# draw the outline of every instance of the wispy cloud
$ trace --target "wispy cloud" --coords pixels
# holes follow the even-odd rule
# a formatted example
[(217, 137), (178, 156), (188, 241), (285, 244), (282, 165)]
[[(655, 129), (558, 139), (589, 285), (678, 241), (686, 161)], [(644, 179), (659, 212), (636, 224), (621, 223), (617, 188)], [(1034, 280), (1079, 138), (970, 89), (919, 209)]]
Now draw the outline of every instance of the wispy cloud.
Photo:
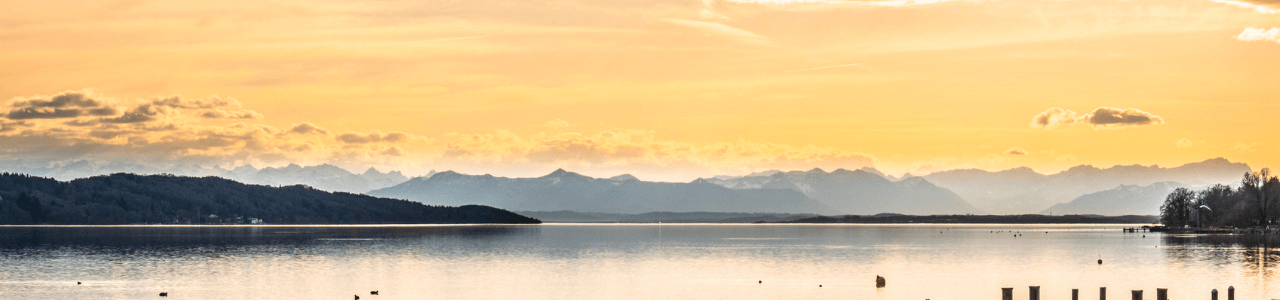
[(732, 38), (739, 41), (752, 44), (770, 46), (775, 45), (770, 39), (764, 36), (745, 30), (718, 23), (669, 18), (664, 18), (663, 21), (682, 26), (713, 34)]
[(1280, 9), (1274, 8), (1268, 5), (1252, 3), (1244, 1), (1228, 0), (1209, 0), (1213, 2), (1225, 4), (1247, 8), (1253, 9), (1258, 12), (1263, 13), (1270, 14), (1274, 14), (1280, 11)]
[(818, 70), (822, 69), (837, 68), (843, 67), (856, 66), (861, 65), (861, 63), (852, 63), (854, 64), (849, 64), (837, 65), (820, 67), (803, 69), (787, 71), (782, 72), (785, 73), (798, 72), (805, 71)]
[(412, 41), (411, 43), (422, 43), (439, 42), (448, 41), (461, 40), (474, 39), (483, 38), (486, 36), (473, 36), (469, 37), (464, 37), (448, 38), (436, 39), (416, 41)]
[(1269, 29), (1249, 27), (1243, 30), (1236, 38), (1241, 41), (1275, 41), (1280, 43), (1280, 28), (1273, 27)]
[(864, 5), (879, 6), (896, 7), (939, 3), (955, 1), (956, 0), (887, 0), (881, 1), (877, 0), (859, 1), (823, 0), (725, 0), (726, 2), (748, 4), (782, 5), (805, 4), (841, 4)]

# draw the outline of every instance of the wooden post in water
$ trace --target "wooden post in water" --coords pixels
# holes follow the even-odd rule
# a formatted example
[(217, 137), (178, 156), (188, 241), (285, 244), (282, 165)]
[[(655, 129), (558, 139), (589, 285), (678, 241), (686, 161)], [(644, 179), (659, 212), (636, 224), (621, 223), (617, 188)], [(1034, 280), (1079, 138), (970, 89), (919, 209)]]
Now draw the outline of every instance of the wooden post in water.
[(1002, 288), (1002, 300), (1013, 300), (1013, 288)]
[(1132, 290), (1132, 300), (1142, 300), (1143, 298), (1143, 290)]
[(1072, 300), (1079, 300), (1079, 290), (1077, 289), (1072, 289)]
[(1157, 300), (1168, 300), (1167, 293), (1167, 288), (1157, 288)]
[(1040, 295), (1039, 291), (1040, 287), (1038, 286), (1030, 286), (1029, 289), (1030, 289), (1029, 300), (1038, 300), (1040, 299), (1039, 295)]
[(1099, 300), (1106, 300), (1106, 288), (1104, 287), (1100, 287), (1100, 296)]
[(1214, 288), (1211, 292), (1211, 300), (1218, 300), (1218, 291), (1215, 289)]
[(1234, 300), (1235, 298), (1234, 299), (1235, 290), (1233, 286), (1229, 286), (1227, 293), (1228, 294), (1227, 296), (1228, 300)]

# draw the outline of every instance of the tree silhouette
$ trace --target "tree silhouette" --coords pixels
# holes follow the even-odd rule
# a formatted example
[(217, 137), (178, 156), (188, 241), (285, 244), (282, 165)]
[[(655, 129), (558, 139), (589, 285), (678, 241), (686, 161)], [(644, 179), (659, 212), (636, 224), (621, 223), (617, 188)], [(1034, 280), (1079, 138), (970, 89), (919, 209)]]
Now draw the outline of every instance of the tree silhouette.
[(1245, 174), (1242, 180), (1241, 189), (1253, 200), (1255, 212), (1258, 216), (1257, 225), (1264, 226), (1269, 223), (1269, 213), (1271, 209), (1271, 202), (1275, 201), (1273, 195), (1277, 189), (1277, 186), (1280, 182), (1277, 182), (1277, 177), (1270, 175), (1269, 168), (1264, 168), (1257, 172), (1250, 172)]
[(1186, 188), (1178, 188), (1167, 196), (1165, 201), (1161, 208), (1161, 223), (1167, 226), (1186, 226), (1190, 220), (1190, 211), (1194, 202), (1196, 197), (1196, 193)]

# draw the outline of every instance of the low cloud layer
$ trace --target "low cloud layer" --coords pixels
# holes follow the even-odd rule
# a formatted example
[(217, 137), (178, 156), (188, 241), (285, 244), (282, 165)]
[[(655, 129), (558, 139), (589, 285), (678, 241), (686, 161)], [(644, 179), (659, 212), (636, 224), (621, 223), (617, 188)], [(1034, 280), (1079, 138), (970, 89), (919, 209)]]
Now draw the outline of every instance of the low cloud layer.
[[(375, 160), (379, 157), (396, 157), (404, 155), (404, 151), (386, 144), (406, 142), (413, 137), (405, 133), (346, 133), (334, 137), (328, 129), (306, 122), (293, 125), (286, 131), (256, 121), (266, 118), (261, 113), (245, 108), (235, 99), (216, 96), (193, 98), (177, 95), (128, 100), (111, 98), (85, 88), (49, 95), (39, 95), (13, 98), (0, 106), (0, 159), (53, 162), (75, 160), (117, 161), (121, 160), (211, 164), (269, 163), (294, 159), (303, 162), (324, 161), (333, 156), (356, 157)], [(344, 146), (356, 142), (360, 147)]]
[(1095, 129), (1112, 129), (1138, 126), (1155, 125), (1164, 124), (1163, 118), (1135, 108), (1119, 109), (1121, 108), (1100, 107), (1087, 114), (1079, 116), (1074, 111), (1053, 107), (1033, 117), (1031, 127), (1051, 129), (1064, 125), (1086, 124), (1090, 125)]
[(1004, 154), (1013, 155), (1028, 155), (1028, 152), (1024, 149), (1020, 147), (1012, 147), (1005, 151)]
[(661, 139), (655, 131), (615, 129), (591, 133), (563, 132), (570, 123), (556, 119), (543, 124), (551, 133), (518, 134), (501, 130), (488, 133), (452, 133), (433, 138), (395, 131), (341, 132), (305, 121), (277, 128), (266, 122), (268, 117), (243, 107), (236, 99), (213, 96), (202, 98), (170, 96), (125, 100), (106, 97), (91, 90), (78, 90), (59, 93), (15, 98), (0, 106), (0, 159), (40, 167), (84, 161), (106, 164), (155, 164), (164, 168), (179, 165), (218, 166), (228, 168), (246, 164), (265, 165), (331, 163), (352, 166), (388, 166), (396, 168), (452, 169), (474, 172), (523, 169), (542, 171), (560, 167), (589, 172), (649, 174), (653, 175), (739, 173), (769, 169), (795, 170), (818, 167), (826, 169), (874, 167), (877, 159), (870, 155), (829, 147), (744, 141), (697, 144)]

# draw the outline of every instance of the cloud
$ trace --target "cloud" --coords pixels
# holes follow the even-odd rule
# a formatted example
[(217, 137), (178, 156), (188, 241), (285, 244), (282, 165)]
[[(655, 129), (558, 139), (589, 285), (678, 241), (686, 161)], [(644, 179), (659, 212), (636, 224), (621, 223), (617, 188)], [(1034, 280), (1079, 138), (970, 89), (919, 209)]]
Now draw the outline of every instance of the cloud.
[(1018, 147), (1012, 147), (1005, 151), (1004, 154), (1013, 155), (1028, 155), (1028, 153), (1025, 149)]
[(1194, 143), (1192, 140), (1184, 138), (1179, 138), (1175, 143), (1176, 147), (1179, 148), (1185, 148), (1190, 147), (1194, 145)]
[(897, 7), (931, 4), (954, 1), (956, 0), (725, 0), (726, 2), (744, 4), (784, 5), (815, 4), (821, 4), (836, 5), (840, 4)]
[(1053, 129), (1061, 125), (1073, 125), (1076, 121), (1076, 113), (1072, 111), (1056, 107), (1054, 107), (1045, 111), (1034, 117), (1031, 123), (1031, 126), (1037, 128)]
[(442, 158), (447, 160), (509, 165), (528, 164), (570, 166), (581, 168), (636, 168), (640, 169), (749, 171), (759, 169), (809, 169), (814, 167), (855, 169), (874, 165), (876, 158), (867, 154), (811, 145), (801, 146), (745, 141), (696, 144), (658, 139), (655, 132), (639, 130), (609, 130), (591, 134), (573, 133), (520, 135), (507, 131), (479, 134), (448, 133), (442, 140), (446, 142), (446, 149)]
[(294, 125), (288, 132), (297, 134), (306, 135), (329, 135), (329, 130), (317, 126), (308, 122), (303, 122)]
[(989, 164), (1001, 164), (1009, 162), (1011, 160), (1010, 158), (995, 154), (990, 154), (980, 159), (979, 158), (979, 162)]
[(8, 112), (2, 116), (11, 120), (46, 119), (62, 119), (75, 118), (83, 116), (95, 117), (116, 115), (120, 113), (120, 109), (116, 106), (110, 105), (107, 101), (99, 100), (92, 90), (66, 91), (50, 96), (41, 96), (21, 97), (12, 99), (5, 107)]
[(1280, 4), (1273, 0), (1254, 0), (1250, 1), (1228, 0), (1209, 0), (1213, 2), (1236, 6), (1253, 9), (1259, 13), (1274, 14), (1280, 12), (1280, 8), (1277, 8)]
[(1123, 109), (1104, 107), (1099, 107), (1092, 112), (1081, 117), (1084, 122), (1092, 125), (1096, 129), (1105, 129), (1125, 127), (1163, 124), (1164, 120), (1160, 117), (1134, 108)]
[(847, 64), (827, 66), (811, 68), (802, 69), (787, 71), (782, 72), (784, 73), (788, 73), (805, 71), (825, 69), (834, 68), (844, 67), (855, 66), (861, 65), (861, 63), (855, 63), (851, 64)]
[(1261, 143), (1257, 142), (1249, 143), (1248, 144), (1241, 142), (1237, 142), (1232, 149), (1233, 150), (1243, 153), (1248, 153), (1255, 152), (1257, 147), (1266, 145), (1265, 143)]
[(176, 95), (137, 99), (117, 99), (102, 96), (89, 89), (66, 91), (51, 95), (40, 95), (12, 98), (0, 107), (0, 160), (37, 160), (49, 162), (76, 160), (92, 160), (100, 162), (137, 162), (141, 159), (149, 163), (179, 165), (195, 163), (229, 164), (264, 163), (284, 161), (296, 163), (351, 163), (356, 161), (376, 163), (407, 155), (413, 151), (378, 143), (399, 143), (415, 139), (430, 140), (401, 132), (344, 133), (335, 139), (330, 130), (308, 122), (296, 123), (285, 131), (266, 124), (245, 123), (266, 118), (261, 113), (245, 108), (235, 99), (216, 96), (193, 98)]
[(1274, 41), (1280, 43), (1280, 28), (1273, 27), (1269, 29), (1249, 27), (1243, 30), (1236, 38), (1241, 41)]
[(232, 98), (228, 98), (224, 99), (216, 95), (201, 99), (184, 98), (184, 97), (177, 95), (154, 98), (151, 103), (158, 106), (163, 106), (177, 108), (200, 109), (206, 109), (222, 107), (229, 107), (240, 108), (241, 104), (236, 100)]
[(1033, 118), (1031, 126), (1037, 128), (1052, 129), (1062, 125), (1073, 125), (1079, 123), (1092, 125), (1094, 129), (1111, 129), (1135, 126), (1155, 125), (1164, 124), (1163, 118), (1135, 108), (1124, 109), (1105, 107), (1100, 107), (1089, 113), (1082, 116), (1076, 117), (1076, 112), (1055, 107), (1041, 113)]
[(544, 123), (544, 126), (555, 129), (558, 129), (568, 127), (570, 124), (566, 121), (559, 119), (555, 119), (557, 120), (548, 121)]
[(749, 31), (743, 30), (719, 23), (669, 18), (664, 18), (663, 21), (691, 28), (716, 35), (729, 37), (742, 42), (752, 44), (766, 46), (772, 46), (774, 43), (768, 38)]
[(398, 157), (403, 156), (406, 154), (405, 153), (401, 148), (394, 146), (387, 148), (381, 152), (380, 153), (380, 154), (388, 156), (393, 156)]
[(402, 132), (392, 132), (384, 135), (380, 132), (375, 131), (367, 134), (352, 132), (347, 132), (339, 135), (335, 138), (343, 143), (354, 144), (358, 144), (379, 143), (383, 142), (394, 143), (403, 142), (409, 140), (410, 135)]
[(226, 111), (219, 109), (209, 109), (211, 110), (206, 110), (200, 113), (199, 116), (210, 119), (263, 119), (264, 115), (252, 110), (240, 110)]

